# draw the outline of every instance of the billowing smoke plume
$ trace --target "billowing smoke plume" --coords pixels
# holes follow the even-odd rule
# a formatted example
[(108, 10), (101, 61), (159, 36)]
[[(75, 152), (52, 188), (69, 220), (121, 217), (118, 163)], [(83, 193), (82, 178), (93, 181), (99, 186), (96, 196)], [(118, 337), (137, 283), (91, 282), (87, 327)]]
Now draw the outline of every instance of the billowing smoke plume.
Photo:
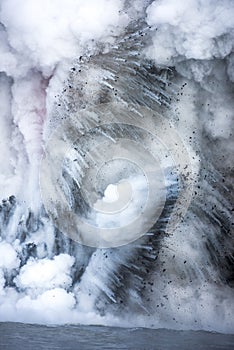
[[(163, 0), (150, 1), (96, 0), (56, 0), (52, 2), (32, 0), (0, 0), (0, 51), (1, 155), (0, 196), (2, 202), (0, 216), (0, 320), (54, 323), (74, 322), (110, 324), (114, 325), (203, 329), (233, 332), (234, 295), (233, 290), (233, 241), (231, 221), (233, 145), (234, 19), (234, 3), (230, 0), (191, 0), (187, 1)], [(62, 234), (45, 212), (40, 193), (39, 178), (42, 155), (54, 129), (71, 114), (88, 107), (116, 100), (137, 105), (135, 112), (140, 114), (139, 106), (156, 109), (172, 123), (189, 151), (192, 166), (198, 173), (191, 188), (193, 199), (184, 219), (169, 237), (165, 232), (165, 220), (163, 215), (150, 234), (132, 244), (113, 249), (96, 249), (82, 246)], [(176, 192), (173, 185), (173, 195), (167, 202), (173, 203)]]

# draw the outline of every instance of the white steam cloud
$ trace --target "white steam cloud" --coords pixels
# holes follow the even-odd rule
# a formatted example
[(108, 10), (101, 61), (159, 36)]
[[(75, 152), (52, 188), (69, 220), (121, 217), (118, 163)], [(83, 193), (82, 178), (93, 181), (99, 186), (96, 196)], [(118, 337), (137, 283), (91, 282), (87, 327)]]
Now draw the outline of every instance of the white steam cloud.
[(147, 15), (146, 19), (148, 24), (157, 26), (157, 31), (153, 38), (153, 47), (148, 50), (147, 54), (159, 64), (169, 66), (173, 66), (177, 63), (186, 60), (212, 60), (216, 58), (222, 59), (229, 55), (233, 50), (233, 34), (234, 21), (233, 17), (234, 5), (232, 1), (225, 0), (209, 1), (190, 0), (178, 2), (171, 0), (159, 0), (152, 3), (147, 9)]

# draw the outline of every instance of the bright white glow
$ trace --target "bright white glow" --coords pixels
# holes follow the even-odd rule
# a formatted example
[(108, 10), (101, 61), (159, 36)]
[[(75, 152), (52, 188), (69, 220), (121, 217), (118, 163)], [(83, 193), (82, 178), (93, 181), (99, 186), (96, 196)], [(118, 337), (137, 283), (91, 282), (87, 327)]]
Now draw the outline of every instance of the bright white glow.
[(106, 189), (104, 193), (104, 196), (102, 200), (107, 203), (111, 203), (117, 201), (119, 197), (118, 186), (119, 185), (109, 184)]

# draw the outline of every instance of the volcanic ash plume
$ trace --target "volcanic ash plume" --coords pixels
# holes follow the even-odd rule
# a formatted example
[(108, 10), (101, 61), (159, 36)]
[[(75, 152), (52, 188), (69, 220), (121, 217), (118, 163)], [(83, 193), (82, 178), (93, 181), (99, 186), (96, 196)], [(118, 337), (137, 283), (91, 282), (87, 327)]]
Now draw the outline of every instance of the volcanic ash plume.
[(202, 329), (233, 333), (233, 266), (232, 181), (233, 147), (233, 127), (234, 5), (232, 1), (168, 0), (148, 1), (70, 0), (66, 1), (0, 0), (0, 41), (1, 161), (0, 192), (2, 204), (0, 214), (0, 321), (101, 324), (128, 326), (162, 327), (180, 329)]

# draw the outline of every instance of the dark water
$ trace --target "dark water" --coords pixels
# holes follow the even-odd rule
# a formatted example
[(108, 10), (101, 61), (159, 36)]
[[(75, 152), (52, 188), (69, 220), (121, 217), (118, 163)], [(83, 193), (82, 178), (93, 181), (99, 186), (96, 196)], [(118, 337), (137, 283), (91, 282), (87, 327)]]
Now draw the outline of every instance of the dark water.
[(212, 349), (234, 349), (234, 335), (229, 335), (199, 331), (175, 331), (163, 329), (156, 330), (143, 328), (119, 328), (113, 327), (68, 325), (64, 326), (56, 326), (52, 327), (40, 325), (33, 325), (18, 323), (0, 323), (0, 350), (34, 350), (43, 349), (47, 350), (62, 349), (80, 350), (85, 349), (95, 350), (96, 349), (148, 349), (156, 349), (160, 350), (173, 349), (187, 350), (194, 349), (198, 350), (201, 349), (207, 350)]

